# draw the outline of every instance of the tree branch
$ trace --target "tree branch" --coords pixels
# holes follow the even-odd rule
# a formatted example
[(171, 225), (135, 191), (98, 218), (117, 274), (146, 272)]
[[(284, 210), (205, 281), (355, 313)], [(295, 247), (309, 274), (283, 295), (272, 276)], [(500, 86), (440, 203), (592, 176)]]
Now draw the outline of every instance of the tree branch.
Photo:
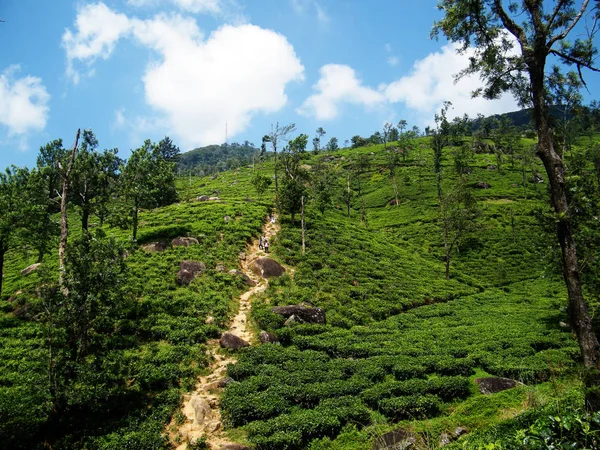
[(501, 20), (504, 26), (508, 29), (510, 33), (514, 35), (523, 47), (527, 42), (527, 38), (525, 33), (523, 29), (514, 22), (509, 16), (503, 8), (501, 0), (493, 0), (493, 7), (495, 12)]
[(564, 32), (552, 37), (551, 37), (547, 45), (547, 49), (550, 50), (552, 46), (556, 42), (565, 38), (577, 24), (581, 18), (587, 7), (589, 3), (589, 0), (585, 0), (582, 5), (579, 12)]
[(553, 23), (561, 8), (566, 4), (568, 0), (559, 0), (557, 3), (556, 7), (555, 7), (551, 17), (547, 24), (547, 27), (549, 33), (550, 31)]

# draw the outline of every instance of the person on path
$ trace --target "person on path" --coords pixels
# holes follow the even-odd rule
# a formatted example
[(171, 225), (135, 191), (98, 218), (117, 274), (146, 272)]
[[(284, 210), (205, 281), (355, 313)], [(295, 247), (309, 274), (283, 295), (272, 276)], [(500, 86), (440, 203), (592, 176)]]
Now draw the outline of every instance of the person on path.
[(263, 238), (262, 234), (259, 238), (258, 248), (261, 250), (263, 249)]
[(263, 242), (264, 250), (265, 248), (265, 253), (268, 253), (269, 247), (269, 243), (267, 239), (265, 238)]
[(272, 224), (275, 224), (275, 217), (272, 215), (270, 220)]

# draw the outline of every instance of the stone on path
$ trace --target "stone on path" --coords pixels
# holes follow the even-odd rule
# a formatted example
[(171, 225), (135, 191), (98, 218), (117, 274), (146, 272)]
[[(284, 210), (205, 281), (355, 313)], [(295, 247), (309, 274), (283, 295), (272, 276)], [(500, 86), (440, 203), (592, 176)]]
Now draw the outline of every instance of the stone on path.
[(197, 424), (201, 424), (205, 422), (205, 420), (211, 417), (212, 413), (209, 403), (203, 398), (197, 394), (193, 394), (190, 400), (190, 404), (194, 411), (194, 419)]
[(281, 276), (285, 272), (285, 268), (280, 264), (276, 261), (270, 258), (264, 257), (260, 257), (253, 262), (251, 266), (252, 271), (256, 274), (264, 278), (277, 277)]

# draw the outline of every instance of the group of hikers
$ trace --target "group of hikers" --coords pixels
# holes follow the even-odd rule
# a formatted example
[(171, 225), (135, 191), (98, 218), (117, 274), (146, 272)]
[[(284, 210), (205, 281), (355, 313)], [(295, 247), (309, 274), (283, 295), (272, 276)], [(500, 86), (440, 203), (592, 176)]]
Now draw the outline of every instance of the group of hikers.
[[(261, 235), (259, 238), (259, 250), (264, 250), (267, 254), (269, 250), (269, 243), (268, 239), (264, 236)], [(274, 216), (271, 212), (269, 215), (269, 219), (270, 223), (274, 224), (275, 222), (275, 218)]]

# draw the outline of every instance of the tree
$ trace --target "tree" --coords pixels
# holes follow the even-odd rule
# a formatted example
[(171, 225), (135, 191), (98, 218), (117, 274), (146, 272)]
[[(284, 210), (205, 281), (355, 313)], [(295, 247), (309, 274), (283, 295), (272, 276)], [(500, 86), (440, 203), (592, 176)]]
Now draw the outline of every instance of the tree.
[(173, 142), (170, 137), (166, 136), (157, 144), (157, 149), (159, 153), (161, 158), (166, 161), (172, 163), (177, 163), (180, 158), (180, 149)]
[(252, 177), (251, 181), (258, 195), (261, 196), (265, 193), (272, 183), (272, 179), (258, 172), (256, 172)]
[(432, 137), (432, 145), (434, 154), (433, 162), (434, 160), (434, 171), (436, 179), (437, 192), (438, 200), (441, 200), (442, 195), (441, 184), (442, 177), (441, 170), (442, 155), (443, 148), (447, 145), (450, 125), (447, 120), (447, 112), (452, 102), (445, 101), (442, 107), (439, 115), (435, 114), (435, 119), (436, 128), (429, 131)]
[(384, 149), (387, 149), (387, 144), (390, 138), (391, 130), (394, 128), (392, 124), (388, 122), (387, 121), (384, 125), (383, 130), (383, 135)]
[[(471, 64), (458, 75), (479, 74), (486, 84), (473, 93), (488, 98), (498, 98), (503, 92), (510, 91), (522, 106), (529, 105), (533, 107), (533, 115), (538, 137), (537, 153), (544, 165), (550, 184), (551, 201), (556, 217), (556, 235), (561, 248), (563, 273), (568, 293), (568, 309), (570, 321), (577, 336), (585, 367), (600, 368), (600, 355), (598, 342), (583, 294), (575, 237), (570, 218), (571, 213), (565, 182), (565, 167), (561, 157), (554, 147), (550, 118), (548, 87), (545, 69), (549, 56), (566, 66), (575, 66), (583, 84), (582, 68), (600, 71), (592, 65), (597, 52), (593, 40), (598, 25), (598, 2), (565, 0), (560, 0), (549, 4), (540, 0), (531, 0), (510, 3), (507, 10), (501, 0), (439, 0), (438, 6), (445, 14), (443, 19), (435, 24), (431, 34), (435, 35), (444, 34), (450, 41), (461, 43), (460, 52), (472, 48), (473, 53), (469, 60)], [(590, 16), (593, 29), (569, 42), (567, 38), (586, 14)], [(594, 409), (600, 408), (600, 397), (590, 398)]]
[(283, 150), (281, 156), (281, 165), (284, 170), (285, 177), (281, 194), (281, 206), (282, 210), (290, 213), (292, 225), (294, 225), (296, 213), (300, 212), (302, 205), (302, 198), (308, 194), (305, 185), (308, 176), (305, 170), (300, 167), (302, 155), (305, 153), (308, 142), (308, 135), (302, 134), (290, 141), (288, 145)]
[(460, 179), (456, 186), (450, 192), (443, 196), (440, 205), (440, 223), (443, 235), (445, 254), (445, 274), (447, 281), (450, 277), (450, 264), (453, 251), (467, 234), (475, 230), (478, 226), (476, 220), (480, 214), (476, 199)]
[(316, 131), (316, 136), (314, 140), (313, 139), (313, 144), (316, 140), (316, 150), (319, 151), (320, 151), (321, 147), (320, 146), (322, 138), (326, 133), (326, 131), (321, 127), (319, 127)]
[(351, 138), (352, 147), (350, 148), (357, 148), (366, 146), (369, 142), (368, 140), (358, 135), (356, 135)]
[[(62, 184), (62, 193), (60, 196), (61, 227), (58, 254), (59, 258), (59, 284), (63, 285), (64, 263), (64, 259), (67, 246), (68, 236), (68, 214), (67, 216), (68, 198), (69, 190), (71, 182), (71, 176), (78, 148), (78, 144), (80, 136), (80, 129), (78, 129), (73, 147), (68, 158), (62, 161), (59, 159), (57, 163), (60, 172)], [(63, 293), (67, 293), (66, 292), (63, 288)]]
[(60, 416), (71, 407), (76, 411), (78, 407), (94, 404), (104, 396), (114, 393), (114, 373), (107, 373), (102, 364), (102, 356), (120, 336), (120, 324), (133, 306), (124, 290), (127, 285), (123, 251), (112, 239), (106, 239), (101, 233), (95, 236), (85, 233), (71, 244), (66, 252), (63, 293), (55, 284), (45, 283), (42, 290), (46, 344), (49, 355), (48, 371), (51, 398), (55, 415)]
[(75, 160), (72, 179), (73, 203), (80, 208), (82, 231), (88, 231), (89, 215), (97, 211), (102, 221), (108, 213), (107, 204), (110, 200), (112, 191), (118, 177), (118, 165), (119, 161), (116, 156), (117, 150), (106, 150), (102, 153), (97, 152), (98, 142), (91, 130), (84, 130), (81, 147)]
[(174, 200), (176, 195), (172, 163), (165, 161), (150, 140), (146, 140), (143, 146), (133, 151), (130, 157), (122, 169), (121, 178), (121, 193), (129, 210), (128, 215), (133, 226), (132, 240), (136, 241), (139, 221), (139, 212), (141, 208), (152, 208), (168, 204)]
[(338, 149), (339, 148), (338, 143), (338, 139), (335, 137), (331, 137), (326, 146), (326, 150), (329, 151), (334, 151)]
[(396, 147), (389, 149), (386, 156), (387, 158), (387, 165), (389, 170), (389, 174), (393, 189), (395, 198), (395, 205), (398, 206), (399, 204), (398, 193), (398, 189), (396, 175), (396, 170), (399, 164), (399, 159)]
[(334, 185), (335, 184), (334, 177), (329, 165), (324, 165), (318, 167), (313, 176), (313, 183), (315, 194), (316, 206), (323, 216), (326, 210), (332, 205)]
[(583, 85), (576, 72), (571, 71), (566, 74), (562, 74), (559, 67), (554, 66), (552, 72), (548, 77), (549, 94), (552, 103), (559, 111), (561, 115), (558, 119), (558, 125), (555, 129), (557, 140), (562, 143), (561, 156), (564, 158), (566, 151), (570, 151), (577, 133), (576, 121), (573, 117), (575, 109), (581, 106), (582, 98), (580, 91)]
[(469, 143), (465, 143), (459, 146), (453, 147), (452, 152), (451, 151), (453, 157), (455, 170), (461, 179), (466, 174), (470, 173), (470, 166), (474, 160), (474, 155), (472, 147)]
[(274, 168), (274, 172), (276, 200), (276, 205), (279, 205), (279, 192), (278, 175), (277, 171), (278, 167), (278, 157), (277, 150), (279, 141), (281, 140), (285, 141), (290, 133), (294, 132), (296, 128), (294, 123), (280, 127), (278, 121), (275, 126), (271, 125), (271, 132), (262, 138), (262, 147), (263, 151), (266, 150), (266, 143), (270, 143), (274, 154), (275, 161)]

